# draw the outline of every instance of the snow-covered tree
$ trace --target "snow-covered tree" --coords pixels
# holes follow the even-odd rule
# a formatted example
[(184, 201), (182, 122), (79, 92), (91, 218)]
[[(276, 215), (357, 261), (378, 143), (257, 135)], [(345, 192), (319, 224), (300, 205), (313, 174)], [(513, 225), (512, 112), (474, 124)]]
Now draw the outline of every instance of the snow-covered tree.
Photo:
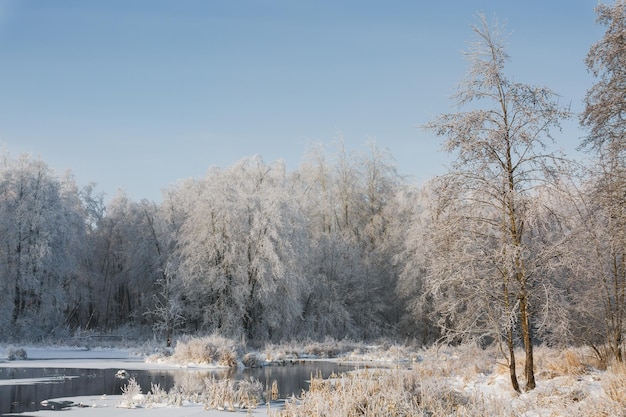
[(15, 160), (4, 154), (0, 174), (0, 275), (2, 315), (2, 327), (7, 330), (6, 336), (33, 338), (51, 334), (64, 324), (64, 316), (70, 305), (69, 292), (73, 280), (78, 274), (78, 263), (76, 255), (83, 240), (85, 230), (80, 206), (71, 177), (59, 180), (44, 162), (24, 155)]
[(153, 305), (146, 314), (152, 319), (152, 324), (155, 334), (165, 337), (167, 346), (170, 346), (175, 332), (183, 328), (185, 324), (184, 308), (182, 299), (183, 293), (182, 281), (179, 272), (180, 259), (176, 254), (176, 248), (178, 244), (185, 214), (184, 209), (185, 205), (177, 200), (177, 193), (173, 188), (165, 192), (166, 196), (153, 221), (155, 227), (158, 223), (159, 228), (154, 228), (155, 238), (159, 243), (158, 251), (159, 261), (159, 273), (154, 284)]
[(589, 276), (602, 290), (602, 297), (605, 337), (612, 353), (619, 361), (623, 360), (622, 344), (626, 317), (626, 193), (626, 103), (624, 99), (626, 92), (626, 2), (618, 0), (612, 5), (599, 4), (596, 8), (597, 22), (606, 28), (605, 36), (591, 47), (586, 59), (587, 68), (598, 79), (585, 96), (585, 108), (581, 116), (581, 125), (589, 131), (581, 145), (594, 153), (595, 159), (591, 180), (592, 186), (589, 192), (586, 224), (593, 224), (593, 229), (586, 228), (594, 256)]
[(597, 22), (607, 28), (604, 37), (592, 46), (586, 58), (586, 63), (589, 70), (597, 79), (596, 83), (589, 89), (585, 98), (585, 108), (581, 116), (581, 125), (588, 129), (589, 133), (583, 142), (583, 146), (588, 147), (597, 153), (600, 158), (610, 158), (623, 161), (626, 150), (626, 123), (624, 123), (624, 115), (626, 111), (626, 104), (623, 99), (626, 88), (626, 62), (624, 58), (626, 54), (626, 2), (622, 0), (617, 0), (614, 5), (599, 4), (596, 8)]
[(320, 145), (312, 148), (305, 163), (301, 166), (297, 188), (298, 200), (307, 215), (311, 252), (306, 270), (311, 286), (304, 302), (303, 320), (300, 327), (300, 333), (308, 337), (319, 338), (325, 336), (363, 338), (370, 338), (394, 333), (398, 315), (394, 295), (396, 275), (393, 259), (402, 239), (394, 233), (397, 229), (391, 227), (399, 220), (394, 211), (396, 194), (399, 188), (400, 179), (388, 153), (371, 143), (369, 147), (370, 153), (349, 155), (341, 141), (335, 153), (329, 153)]
[(303, 296), (303, 305), (302, 320), (298, 322), (297, 334), (301, 337), (316, 339), (327, 337), (342, 338), (348, 336), (353, 337), (356, 333), (356, 327), (348, 306), (348, 292), (350, 287), (347, 283), (358, 278), (360, 273), (356, 259), (356, 252), (344, 239), (338, 229), (337, 209), (340, 205), (335, 192), (335, 166), (329, 161), (327, 151), (319, 144), (310, 150), (306, 161), (300, 168), (297, 178), (293, 179), (294, 194), (307, 219), (308, 238), (310, 242), (310, 254), (302, 259), (308, 285)]
[(621, 257), (618, 250), (624, 228), (616, 227), (620, 217), (613, 218), (611, 212), (607, 207), (603, 188), (596, 182), (595, 175), (590, 175), (580, 188), (572, 188), (570, 208), (571, 232), (568, 237), (565, 261), (571, 272), (567, 278), (571, 286), (570, 292), (572, 297), (571, 311), (573, 316), (577, 317), (576, 326), (572, 328), (574, 342), (588, 344), (593, 348), (600, 359), (605, 360), (611, 357), (623, 361), (624, 301), (624, 278), (621, 274)]
[(105, 329), (109, 330), (125, 324), (147, 324), (148, 312), (153, 309), (158, 282), (163, 276), (168, 256), (166, 244), (163, 242), (166, 237), (156, 204), (146, 201), (134, 202), (121, 190), (107, 206), (104, 215), (100, 215), (98, 222), (92, 234), (92, 275), (90, 296), (85, 302), (91, 312), (88, 327)]
[(443, 196), (435, 218), (433, 242), (437, 245), (439, 257), (431, 263), (426, 281), (427, 291), (435, 300), (433, 304), (440, 317), (439, 324), (446, 333), (455, 338), (502, 338), (506, 342), (511, 380), (514, 389), (519, 390), (514, 357), (515, 334), (519, 331), (525, 350), (525, 366), (526, 390), (535, 388), (533, 347), (534, 325), (533, 317), (539, 307), (532, 304), (533, 293), (541, 288), (540, 259), (533, 254), (533, 236), (528, 229), (533, 220), (534, 190), (553, 181), (557, 168), (555, 153), (546, 152), (546, 147), (551, 138), (549, 128), (559, 127), (559, 121), (568, 116), (568, 111), (560, 106), (554, 93), (548, 89), (514, 82), (507, 78), (504, 69), (509, 58), (504, 47), (504, 38), (497, 22), (490, 26), (481, 14), (473, 30), (477, 38), (466, 55), (469, 61), (469, 70), (455, 97), (457, 106), (466, 110), (440, 116), (424, 127), (445, 138), (444, 149), (456, 157), (450, 172), (439, 180), (439, 191)]
[(431, 319), (432, 305), (432, 299), (424, 290), (424, 280), (428, 275), (430, 268), (431, 261), (438, 259), (439, 255), (431, 233), (438, 233), (434, 226), (437, 220), (437, 207), (441, 207), (441, 203), (437, 198), (437, 180), (431, 180), (417, 190), (410, 189), (403, 193), (401, 200), (407, 214), (403, 216), (402, 226), (406, 232), (402, 249), (395, 257), (396, 262), (400, 269), (396, 291), (397, 296), (406, 303), (405, 315), (402, 320), (402, 329), (405, 334), (418, 338), (424, 346), (434, 342), (441, 335)]
[(70, 289), (72, 296), (72, 301), (67, 312), (66, 322), (71, 329), (89, 329), (95, 324), (93, 320), (97, 310), (96, 304), (100, 299), (94, 296), (94, 290), (100, 276), (97, 272), (96, 259), (94, 248), (98, 247), (98, 228), (105, 215), (104, 195), (96, 190), (96, 185), (91, 183), (76, 192), (76, 198), (81, 208), (81, 220), (84, 226), (84, 233), (75, 249), (78, 265), (77, 275), (72, 278)]
[(300, 302), (304, 282), (300, 269), (300, 257), (307, 252), (303, 218), (286, 185), (287, 177), (282, 163), (266, 164), (258, 157), (245, 159), (228, 170), (211, 169), (205, 178), (187, 183), (179, 192), (188, 205), (178, 244), (179, 272), (184, 284), (186, 312), (188, 323), (206, 331), (218, 331), (233, 335), (241, 334), (251, 340), (282, 338), (301, 311)]

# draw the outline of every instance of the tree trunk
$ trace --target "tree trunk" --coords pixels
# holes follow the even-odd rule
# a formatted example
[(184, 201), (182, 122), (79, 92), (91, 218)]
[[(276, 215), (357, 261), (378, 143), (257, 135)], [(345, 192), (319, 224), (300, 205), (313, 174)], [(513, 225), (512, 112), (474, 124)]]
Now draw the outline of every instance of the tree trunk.
[(513, 332), (511, 327), (509, 327), (507, 333), (507, 345), (509, 352), (509, 369), (512, 386), (516, 392), (521, 393), (516, 373), (516, 368), (513, 336)]
[[(513, 327), (510, 323), (507, 327), (506, 336), (507, 346), (509, 354), (509, 369), (512, 386), (516, 392), (521, 393), (517, 376), (516, 371), (516, 365), (514, 347)], [(511, 307), (509, 290), (508, 285), (509, 281), (506, 274), (503, 277), (504, 281), (502, 287), (503, 294), (503, 298), (505, 305), (505, 310), (508, 314), (511, 310), (510, 306)]]
[(520, 297), (520, 316), (522, 331), (523, 341), (525, 349), (525, 367), (526, 389), (527, 391), (535, 388), (536, 386), (534, 375), (534, 360), (530, 320), (530, 315), (528, 311), (527, 298), (526, 294)]

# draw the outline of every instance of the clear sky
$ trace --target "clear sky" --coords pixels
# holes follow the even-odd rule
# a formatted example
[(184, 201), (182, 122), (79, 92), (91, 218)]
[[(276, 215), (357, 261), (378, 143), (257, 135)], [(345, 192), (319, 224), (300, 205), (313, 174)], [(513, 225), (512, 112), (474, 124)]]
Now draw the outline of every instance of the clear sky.
[[(439, 114), (457, 110), (449, 98), (468, 67), (461, 53), (472, 38), (471, 26), (478, 11), (507, 22), (510, 62), (507, 75), (518, 81), (552, 88), (579, 113), (586, 90), (594, 83), (583, 62), (590, 46), (601, 38), (604, 29), (595, 23), (595, 0), (457, 1), (289, 0), (53, 0), (0, 0), (0, 144), (14, 157), (25, 152), (41, 158), (59, 174), (70, 168), (80, 186), (92, 182), (110, 198), (122, 187), (134, 199), (160, 200), (161, 189), (186, 177), (202, 177), (210, 166), (228, 167), (244, 157), (260, 154), (267, 163), (282, 159), (289, 169), (297, 169), (310, 142), (330, 143), (341, 135), (349, 151), (365, 151), (368, 139), (393, 154), (399, 172), (421, 182), (445, 171), (446, 156), (439, 151), (439, 139), (418, 127)], [(583, 134), (572, 120), (557, 137), (559, 146), (571, 153)]]

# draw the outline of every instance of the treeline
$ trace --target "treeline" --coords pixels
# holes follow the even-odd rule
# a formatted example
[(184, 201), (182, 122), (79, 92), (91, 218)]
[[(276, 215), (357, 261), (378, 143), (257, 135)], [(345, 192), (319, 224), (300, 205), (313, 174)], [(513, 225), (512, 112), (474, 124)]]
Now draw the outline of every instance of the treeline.
[[(372, 145), (368, 154), (348, 155), (341, 149), (331, 153), (318, 146), (299, 170), (288, 173), (280, 162), (267, 164), (259, 157), (248, 158), (227, 169), (212, 168), (204, 178), (188, 180), (165, 190), (162, 202), (134, 201), (121, 192), (106, 205), (93, 187), (79, 188), (71, 176), (58, 177), (43, 161), (24, 156), (14, 159), (5, 155), (0, 173), (0, 257), (2, 324), (4, 338), (13, 340), (61, 337), (78, 330), (111, 331), (123, 326), (151, 327), (163, 340), (179, 333), (215, 333), (255, 341), (337, 338), (370, 339), (379, 337), (414, 338), (426, 344), (441, 336), (442, 299), (436, 307), (423, 285), (439, 285), (432, 274), (434, 261), (467, 267), (466, 253), (460, 250), (455, 260), (448, 251), (470, 231), (454, 230), (454, 224), (434, 225), (438, 178), (420, 188), (400, 177), (389, 154)], [(584, 205), (598, 202), (590, 183), (586, 194), (575, 188), (561, 196), (541, 192), (533, 196), (534, 205), (544, 207), (547, 223), (536, 231), (543, 241), (558, 241), (572, 246), (569, 250), (578, 263), (574, 269), (563, 254), (554, 254), (557, 266), (545, 277), (560, 288), (544, 287), (552, 305), (533, 304), (541, 315), (535, 324), (551, 343), (603, 342), (605, 323), (603, 287), (607, 277), (598, 274), (612, 266), (611, 241), (619, 238), (605, 231), (616, 220)], [(459, 291), (446, 302), (472, 301), (476, 308), (483, 308), (476, 293), (442, 280), (446, 287), (440, 291)], [(488, 280), (493, 273), (488, 268), (478, 271), (464, 270), (459, 279), (478, 273), (484, 280), (484, 296), (494, 296), (501, 289)], [(476, 318), (466, 306), (453, 317), (445, 316), (448, 328)], [(450, 239), (450, 245), (440, 248), (434, 239)], [(460, 235), (450, 236), (445, 232), (451, 229)]]
[(395, 336), (412, 332), (403, 303), (395, 292), (401, 265), (399, 258), (414, 204), (411, 187), (398, 176), (389, 155), (372, 145), (368, 155), (347, 155), (343, 149), (329, 155), (321, 146), (312, 151), (308, 162), (295, 172), (287, 172), (281, 163), (266, 164), (260, 157), (247, 158), (227, 169), (211, 168), (204, 178), (188, 180), (164, 191), (163, 202), (133, 201), (122, 192), (105, 205), (93, 186), (80, 189), (71, 176), (57, 177), (44, 162), (24, 155), (15, 160), (5, 155), (0, 172), (1, 249), (0, 254), (2, 325), (4, 338), (18, 339), (68, 334), (77, 329), (106, 331), (123, 326), (149, 326), (167, 338), (174, 333), (213, 332), (259, 341), (298, 338), (318, 339), (326, 337), (367, 339), (382, 336)]
[(504, 70), (508, 59), (497, 21), (492, 27), (482, 16), (474, 29), (477, 40), (467, 55), (471, 66), (454, 99), (461, 112), (441, 115), (424, 127), (444, 139), (444, 147), (455, 159), (448, 173), (418, 187), (397, 173), (391, 155), (372, 144), (364, 154), (348, 154), (340, 143), (330, 152), (320, 145), (312, 148), (298, 170), (289, 173), (280, 162), (266, 164), (260, 157), (247, 158), (230, 168), (211, 168), (205, 177), (182, 182), (165, 190), (161, 202), (134, 201), (122, 193), (105, 205), (94, 187), (78, 188), (70, 176), (58, 177), (43, 162), (24, 156), (14, 159), (5, 154), (0, 171), (0, 319), (4, 338), (15, 339), (61, 336), (79, 330), (109, 331), (123, 326), (150, 328), (164, 340), (183, 333), (217, 333), (256, 342), (333, 337), (337, 339), (411, 338), (426, 344), (442, 338), (451, 343), (472, 340), (482, 344), (500, 343), (509, 363), (513, 387), (518, 390), (514, 348), (524, 346), (526, 388), (534, 388), (533, 349), (534, 344), (590, 344), (600, 356), (622, 360), (626, 295), (626, 125), (623, 120), (626, 50), (620, 34), (626, 26), (626, 4), (620, 0), (613, 6), (598, 5), (598, 22), (608, 28), (605, 37), (592, 47), (585, 62), (598, 81), (588, 92), (580, 122), (589, 133), (581, 145), (590, 151), (590, 164), (582, 167), (560, 154), (551, 132), (558, 131), (560, 121), (573, 116), (550, 89), (513, 82)]

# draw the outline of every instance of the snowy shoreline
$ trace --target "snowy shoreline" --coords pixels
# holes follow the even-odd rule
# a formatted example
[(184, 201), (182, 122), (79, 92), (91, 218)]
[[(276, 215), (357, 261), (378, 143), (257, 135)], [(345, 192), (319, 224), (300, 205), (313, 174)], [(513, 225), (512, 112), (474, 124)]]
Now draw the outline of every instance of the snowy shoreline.
[[(61, 402), (66, 400), (83, 406), (76, 405), (62, 410), (71, 412), (71, 417), (99, 417), (112, 416), (116, 417), (135, 416), (148, 416), (187, 417), (199, 416), (208, 417), (222, 417), (228, 415), (235, 416), (240, 415), (269, 416), (277, 409), (269, 409), (265, 406), (261, 406), (257, 409), (228, 411), (224, 410), (207, 410), (200, 404), (185, 404), (181, 407), (174, 407), (166, 405), (157, 405), (150, 407), (122, 408), (118, 406), (122, 399), (122, 395), (100, 396), (93, 396), (63, 397), (49, 400)], [(20, 413), (6, 415), (41, 417), (48, 417), (53, 416), (60, 410), (41, 410), (24, 414)]]
[[(133, 355), (129, 350), (112, 348), (97, 348), (91, 349), (67, 347), (26, 347), (27, 360), (0, 360), (0, 368), (68, 368), (91, 369), (157, 370), (187, 370), (192, 371), (197, 370), (218, 369), (222, 367), (211, 365), (201, 365), (190, 363), (184, 366), (171, 363), (147, 361), (145, 357)], [(267, 406), (260, 406), (256, 409), (248, 410), (223, 411), (219, 410), (205, 410), (202, 404), (185, 403), (182, 407), (175, 407), (162, 404), (156, 404), (150, 407), (120, 408), (119, 405), (122, 401), (122, 394), (118, 395), (98, 395), (50, 398), (49, 401), (61, 402), (66, 401), (71, 402), (75, 405), (64, 410), (71, 410), (71, 415), (75, 417), (126, 416), (139, 416), (143, 415), (176, 417), (200, 415), (206, 417), (214, 417), (228, 415), (270, 415)], [(34, 378), (25, 380), (0, 380), (0, 385), (10, 385), (27, 384), (44, 381), (48, 378)], [(52, 416), (54, 410), (40, 410), (25, 413), (5, 414), (19, 416)]]
[(25, 347), (28, 359), (24, 360), (0, 360), (0, 368), (13, 368), (17, 367), (24, 368), (59, 367), (85, 368), (92, 369), (106, 369), (111, 368), (145, 370), (157, 370), (180, 369), (180, 366), (165, 363), (149, 362), (143, 357), (130, 354), (128, 350), (122, 349), (117, 349), (99, 348), (91, 349), (64, 347), (52, 347), (48, 348), (36, 347)]
[[(541, 347), (537, 349), (537, 389), (519, 394), (512, 390), (507, 370), (499, 361), (497, 350), (484, 350), (469, 346), (420, 350), (418, 360), (398, 361), (399, 356), (372, 356), (344, 355), (339, 358), (316, 359), (341, 363), (368, 363), (361, 370), (346, 376), (339, 376), (337, 384), (330, 382), (334, 387), (355, 384), (357, 390), (362, 389), (363, 399), (354, 393), (346, 394), (340, 389), (325, 387), (325, 382), (320, 380), (312, 381), (311, 389), (296, 405), (281, 402), (258, 406), (252, 410), (240, 409), (233, 411), (207, 410), (201, 402), (182, 401), (178, 407), (169, 402), (139, 402), (137, 408), (119, 408), (123, 401), (123, 395), (101, 395), (49, 398), (58, 401), (67, 400), (85, 407), (72, 406), (69, 410), (74, 417), (129, 416), (160, 416), (178, 417), (189, 416), (220, 417), (228, 415), (280, 416), (293, 416), (294, 407), (327, 408), (328, 416), (342, 416), (355, 402), (371, 400), (370, 388), (379, 390), (379, 400), (392, 404), (406, 394), (400, 382), (400, 391), (392, 388), (396, 381), (408, 381), (421, 392), (418, 406), (423, 408), (427, 401), (429, 409), (437, 411), (434, 415), (454, 415), (462, 410), (469, 416), (477, 415), (538, 417), (543, 415), (566, 416), (589, 415), (612, 415), (626, 405), (625, 383), (626, 367), (615, 365), (603, 370), (596, 367), (592, 356), (583, 348), (569, 348), (562, 350)], [(45, 367), (64, 367), (98, 369), (159, 370), (197, 371), (218, 368), (211, 365), (199, 365), (191, 363), (184, 365), (161, 362), (151, 362), (124, 349), (37, 348), (25, 348), (29, 359), (0, 362), (0, 368)], [(39, 417), (53, 415), (48, 409), (19, 415)], [(317, 361), (311, 357), (305, 361)]]

